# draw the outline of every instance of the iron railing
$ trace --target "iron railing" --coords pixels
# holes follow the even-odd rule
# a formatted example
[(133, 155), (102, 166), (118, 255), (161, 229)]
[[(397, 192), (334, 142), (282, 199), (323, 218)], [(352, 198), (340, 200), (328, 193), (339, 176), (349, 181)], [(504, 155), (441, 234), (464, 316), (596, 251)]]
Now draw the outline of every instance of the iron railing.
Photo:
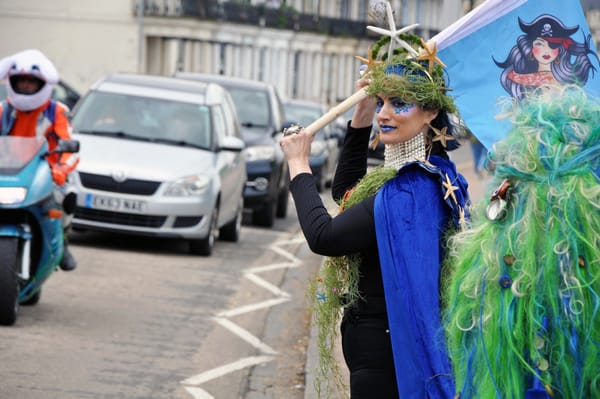
[(334, 36), (364, 38), (368, 33), (366, 27), (368, 23), (364, 21), (350, 20), (320, 16), (315, 14), (308, 14), (300, 13), (289, 7), (281, 7), (277, 9), (269, 8), (262, 5), (255, 6), (231, 1), (223, 3), (207, 0), (143, 0), (144, 8), (144, 16), (165, 17), (190, 17), (199, 19), (252, 25), (280, 29), (319, 33)]

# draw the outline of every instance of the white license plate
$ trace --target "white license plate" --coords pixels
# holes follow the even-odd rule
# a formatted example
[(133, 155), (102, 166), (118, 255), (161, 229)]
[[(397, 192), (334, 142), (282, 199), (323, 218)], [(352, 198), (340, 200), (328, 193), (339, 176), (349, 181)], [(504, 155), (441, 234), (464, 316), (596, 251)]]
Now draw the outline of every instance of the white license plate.
[(141, 213), (145, 212), (147, 205), (145, 201), (135, 200), (120, 198), (87, 194), (85, 198), (85, 207), (89, 208), (124, 212)]

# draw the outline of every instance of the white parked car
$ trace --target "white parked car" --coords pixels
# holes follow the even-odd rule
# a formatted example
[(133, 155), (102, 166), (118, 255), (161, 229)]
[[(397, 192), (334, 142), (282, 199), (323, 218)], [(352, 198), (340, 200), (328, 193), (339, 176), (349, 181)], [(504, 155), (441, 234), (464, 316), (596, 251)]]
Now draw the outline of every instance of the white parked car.
[(129, 74), (111, 74), (95, 83), (73, 110), (74, 138), (80, 141), (80, 161), (73, 179), (78, 195), (73, 227), (79, 230), (107, 231), (188, 240), (190, 253), (210, 256), (216, 238), (231, 241), (239, 240), (243, 211), (243, 195), (246, 178), (244, 143), (240, 137), (240, 127), (235, 108), (228, 92), (218, 85), (157, 76)]

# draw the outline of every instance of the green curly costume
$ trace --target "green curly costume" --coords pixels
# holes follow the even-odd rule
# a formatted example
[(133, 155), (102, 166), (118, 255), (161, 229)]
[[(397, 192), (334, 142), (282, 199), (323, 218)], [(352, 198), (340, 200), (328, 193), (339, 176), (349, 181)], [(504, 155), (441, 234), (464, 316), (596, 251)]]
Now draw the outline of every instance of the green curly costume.
[(520, 104), (520, 110), (514, 116), (514, 127), (509, 137), (494, 148), (496, 186), (506, 178), (512, 183), (507, 196), (507, 214), (499, 221), (490, 221), (484, 216), (486, 203), (479, 204), (472, 214), (473, 229), (452, 237), (444, 295), (446, 333), (460, 398), (571, 398), (600, 398), (600, 188), (598, 175), (600, 168), (600, 102), (590, 99), (580, 88), (568, 87), (551, 97)]

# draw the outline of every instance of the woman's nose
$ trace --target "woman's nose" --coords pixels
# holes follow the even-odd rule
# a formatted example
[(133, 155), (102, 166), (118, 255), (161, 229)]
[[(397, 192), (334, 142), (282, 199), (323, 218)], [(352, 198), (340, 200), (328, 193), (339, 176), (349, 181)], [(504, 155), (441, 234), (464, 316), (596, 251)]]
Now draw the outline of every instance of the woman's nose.
[(378, 113), (377, 114), (377, 118), (380, 119), (385, 120), (389, 119), (391, 106), (390, 105), (388, 102), (384, 102), (380, 108)]

